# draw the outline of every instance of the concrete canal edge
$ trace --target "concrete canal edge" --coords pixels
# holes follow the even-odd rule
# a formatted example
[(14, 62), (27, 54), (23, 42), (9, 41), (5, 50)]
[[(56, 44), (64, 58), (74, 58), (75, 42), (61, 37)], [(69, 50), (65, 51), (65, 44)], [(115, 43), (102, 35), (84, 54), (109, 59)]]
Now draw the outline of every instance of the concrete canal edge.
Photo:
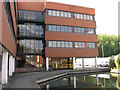
[(48, 77), (41, 79), (37, 80), (36, 83), (39, 88), (38, 84), (40, 84), (48, 81), (53, 80), (57, 78), (63, 77), (63, 76), (77, 74), (81, 74), (94, 73), (103, 72), (107, 72), (111, 70), (108, 69), (99, 69), (95, 70), (90, 70), (80, 71), (76, 71), (64, 72), (60, 74)]
[(55, 80), (68, 76), (66, 75), (71, 75), (80, 74), (80, 75), (84, 74), (95, 73), (104, 72), (108, 72), (110, 71), (109, 68), (84, 68), (86, 69), (72, 70), (73, 69), (69, 70), (55, 70), (49, 71), (33, 72), (29, 72), (17, 73), (19, 72), (14, 73), (14, 74), (13, 76), (9, 78), (9, 83), (6, 85), (2, 85), (4, 89), (5, 88), (40, 88), (39, 84), (41, 84), (46, 83), (50, 81), (51, 83), (51, 80)]

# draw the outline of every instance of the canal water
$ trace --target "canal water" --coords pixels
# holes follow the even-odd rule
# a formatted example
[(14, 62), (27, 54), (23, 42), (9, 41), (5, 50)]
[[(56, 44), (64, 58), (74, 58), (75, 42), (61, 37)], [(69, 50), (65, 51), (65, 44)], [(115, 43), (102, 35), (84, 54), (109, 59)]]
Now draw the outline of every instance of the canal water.
[(40, 84), (39, 85), (40, 89), (45, 89), (49, 90), (51, 88), (102, 88), (100, 89), (108, 88), (117, 89), (115, 90), (120, 89), (120, 74), (104, 73), (93, 73), (91, 74), (86, 74), (80, 75), (82, 74), (76, 75), (71, 75), (65, 76), (55, 80), (50, 81)]

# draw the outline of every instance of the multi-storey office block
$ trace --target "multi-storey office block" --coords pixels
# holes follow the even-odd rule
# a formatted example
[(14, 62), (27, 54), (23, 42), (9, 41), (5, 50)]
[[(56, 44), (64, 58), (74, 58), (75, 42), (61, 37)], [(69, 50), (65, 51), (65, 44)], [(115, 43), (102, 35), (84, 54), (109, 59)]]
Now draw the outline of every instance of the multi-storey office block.
[(78, 57), (80, 58), (91, 57), (97, 57), (98, 55), (98, 51), (96, 43), (97, 43), (96, 27), (95, 14), (95, 10), (91, 8), (82, 7), (78, 6), (57, 3), (42, 1), (44, 2), (22, 2), (18, 3), (18, 25), (17, 46), (17, 68), (21, 68), (32, 67), (36, 69), (37, 70), (36, 68), (40, 69), (44, 68), (49, 71), (49, 68), (55, 69), (59, 69), (74, 68), (73, 65), (75, 60), (72, 60)]

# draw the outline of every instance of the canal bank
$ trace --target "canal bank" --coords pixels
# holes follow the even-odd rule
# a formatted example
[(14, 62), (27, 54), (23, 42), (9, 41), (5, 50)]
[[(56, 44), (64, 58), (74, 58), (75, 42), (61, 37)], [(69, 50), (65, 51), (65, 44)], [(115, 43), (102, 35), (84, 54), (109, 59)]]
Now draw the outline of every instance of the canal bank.
[(57, 78), (70, 74), (85, 74), (90, 73), (101, 72), (105, 72), (109, 71), (109, 68), (84, 68), (86, 69), (74, 70), (59, 70), (49, 71), (45, 72), (47, 71), (38, 72), (34, 72), (20, 73), (16, 73), (11, 77), (9, 79), (9, 83), (7, 85), (3, 85), (4, 88), (38, 88), (38, 87), (37, 83), (41, 83), (44, 82)]

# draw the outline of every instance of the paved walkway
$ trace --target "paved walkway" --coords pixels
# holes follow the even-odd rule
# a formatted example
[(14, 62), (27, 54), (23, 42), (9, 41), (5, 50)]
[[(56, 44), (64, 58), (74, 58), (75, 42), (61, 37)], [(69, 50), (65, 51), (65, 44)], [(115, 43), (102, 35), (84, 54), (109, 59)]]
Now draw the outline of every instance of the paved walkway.
[(96, 68), (98, 69), (86, 69), (82, 70), (84, 69), (78, 70), (57, 70), (51, 71), (45, 72), (47, 71), (35, 72), (21, 73), (15, 73), (14, 76), (11, 77), (8, 84), (7, 85), (3, 85), (4, 88), (38, 88), (37, 84), (36, 83), (37, 79), (38, 80), (44, 79), (49, 77), (54, 76), (61, 74), (72, 72), (77, 72), (75, 73), (80, 72), (88, 72), (86, 71), (90, 72), (89, 71), (99, 72), (100, 70), (104, 70), (102, 69)]

